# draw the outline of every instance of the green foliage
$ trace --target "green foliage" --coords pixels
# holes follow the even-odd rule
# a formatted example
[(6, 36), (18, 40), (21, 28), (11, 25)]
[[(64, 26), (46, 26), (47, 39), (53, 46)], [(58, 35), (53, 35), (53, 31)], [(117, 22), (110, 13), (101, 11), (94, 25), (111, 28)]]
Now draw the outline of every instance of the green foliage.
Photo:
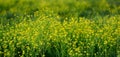
[(119, 0), (114, 0), (116, 1), (110, 0), (61, 0), (9, 0), (3, 1), (5, 0), (0, 0), (0, 57), (119, 57), (120, 55), (120, 7)]

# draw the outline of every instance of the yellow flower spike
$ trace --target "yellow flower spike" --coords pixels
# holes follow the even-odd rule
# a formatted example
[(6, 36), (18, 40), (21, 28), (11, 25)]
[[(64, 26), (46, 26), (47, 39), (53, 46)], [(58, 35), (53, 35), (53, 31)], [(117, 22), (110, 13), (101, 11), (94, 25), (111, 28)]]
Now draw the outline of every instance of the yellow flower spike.
[(78, 54), (81, 56), (84, 54), (80, 53)]
[(73, 50), (70, 50), (69, 53), (69, 55), (73, 55)]
[(25, 53), (24, 49), (22, 52), (23, 56)]
[(75, 38), (77, 36), (73, 34), (73, 38)]
[(104, 43), (105, 45), (109, 42), (105, 40)]
[(0, 43), (2, 40), (4, 39), (0, 39)]
[(77, 51), (75, 54), (76, 55), (78, 55)]
[(6, 43), (5, 45), (4, 43), (3, 48), (6, 49), (7, 47)]
[(26, 50), (30, 50), (30, 47), (29, 46), (25, 47), (28, 49)]
[(91, 54), (87, 53), (86, 53), (87, 56)]
[(40, 45), (44, 45), (43, 44), (40, 40)]
[(78, 47), (76, 48), (75, 49), (76, 52), (80, 52), (80, 48)]
[(2, 50), (1, 52), (0, 50), (0, 54), (3, 54)]
[(86, 51), (82, 51), (86, 54), (88, 52)]
[(15, 45), (19, 46), (22, 42), (19, 42)]
[(29, 55), (32, 56), (31, 52)]
[(12, 39), (9, 43), (10, 45), (13, 44), (13, 40)]
[(44, 53), (42, 56), (43, 57), (45, 57)]
[(103, 32), (103, 30), (99, 30), (99, 32)]

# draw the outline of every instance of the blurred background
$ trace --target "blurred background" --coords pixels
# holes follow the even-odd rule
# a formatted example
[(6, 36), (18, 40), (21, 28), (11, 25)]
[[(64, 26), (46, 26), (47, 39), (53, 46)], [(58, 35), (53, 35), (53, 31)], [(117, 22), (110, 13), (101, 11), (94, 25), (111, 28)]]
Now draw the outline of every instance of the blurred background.
[(82, 17), (89, 18), (93, 18), (97, 16), (103, 16), (101, 17), (105, 16), (118, 15), (120, 14), (120, 0), (5, 0), (7, 1), (3, 0), (0, 0), (0, 19), (1, 23), (5, 23), (4, 24), (8, 22), (12, 22), (13, 21), (18, 22), (23, 21), (21, 20), (25, 18), (23, 17), (28, 17), (28, 19), (32, 19), (34, 20), (38, 17), (42, 15), (50, 16), (55, 17), (53, 16), (58, 16), (62, 18), (60, 19), (63, 19), (67, 17), (69, 18), (70, 17), (75, 17), (77, 18)]

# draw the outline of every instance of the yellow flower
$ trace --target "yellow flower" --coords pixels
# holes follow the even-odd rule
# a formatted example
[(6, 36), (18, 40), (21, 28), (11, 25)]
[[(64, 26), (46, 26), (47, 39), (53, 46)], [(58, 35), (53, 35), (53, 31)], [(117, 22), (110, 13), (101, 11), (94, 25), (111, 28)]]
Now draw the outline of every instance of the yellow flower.
[(104, 43), (105, 44), (109, 43), (105, 40)]
[(45, 57), (44, 53), (42, 56), (43, 57)]
[(24, 49), (22, 52), (23, 56), (25, 53)]

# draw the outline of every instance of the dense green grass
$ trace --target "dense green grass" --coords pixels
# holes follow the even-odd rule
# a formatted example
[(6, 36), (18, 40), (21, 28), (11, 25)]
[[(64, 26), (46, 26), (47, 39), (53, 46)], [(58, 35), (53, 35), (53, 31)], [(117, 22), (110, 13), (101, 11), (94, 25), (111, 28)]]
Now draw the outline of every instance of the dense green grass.
[(120, 1), (118, 0), (96, 0), (98, 1), (92, 0), (9, 0), (3, 1), (5, 0), (0, 0), (0, 57), (119, 57), (120, 55)]

